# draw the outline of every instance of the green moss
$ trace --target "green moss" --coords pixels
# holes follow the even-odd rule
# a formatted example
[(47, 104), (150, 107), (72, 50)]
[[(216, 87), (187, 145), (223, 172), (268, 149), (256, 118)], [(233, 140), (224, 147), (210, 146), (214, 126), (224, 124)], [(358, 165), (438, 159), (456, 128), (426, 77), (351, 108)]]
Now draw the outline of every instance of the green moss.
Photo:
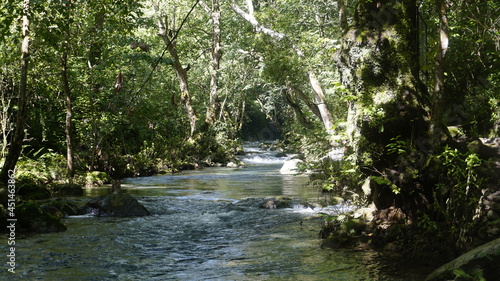
[(66, 230), (66, 226), (56, 217), (50, 214), (40, 207), (36, 202), (32, 201), (23, 202), (16, 207), (16, 217), (20, 226), (20, 230), (26, 232), (44, 233), (53, 232), (57, 232)]
[(45, 205), (51, 206), (56, 208), (62, 213), (67, 216), (80, 215), (84, 213), (79, 205), (73, 202), (72, 202), (65, 200), (60, 199), (56, 199), (51, 201), (47, 204)]
[(40, 200), (47, 199), (51, 197), (51, 195), (50, 191), (46, 188), (42, 186), (38, 185), (33, 182), (29, 181), (23, 181), (25, 182), (21, 182), (16, 185), (16, 192), (19, 197), (23, 200)]

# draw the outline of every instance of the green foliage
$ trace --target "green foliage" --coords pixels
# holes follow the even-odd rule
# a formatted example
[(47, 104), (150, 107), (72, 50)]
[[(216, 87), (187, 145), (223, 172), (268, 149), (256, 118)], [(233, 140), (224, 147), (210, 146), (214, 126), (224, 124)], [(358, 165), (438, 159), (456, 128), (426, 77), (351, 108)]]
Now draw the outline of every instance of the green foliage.
[(478, 269), (475, 269), (471, 274), (467, 274), (464, 270), (460, 269), (456, 269), (452, 272), (455, 276), (455, 280), (459, 280), (478, 281), (485, 281), (487, 280), (483, 277), (483, 273), (482, 270)]
[(306, 169), (313, 171), (311, 178), (311, 183), (330, 195), (332, 200), (334, 200), (339, 197), (352, 200), (352, 204), (364, 205), (366, 198), (358, 195), (362, 193), (361, 187), (363, 180), (363, 178), (357, 166), (347, 159), (339, 161), (333, 161), (329, 159), (324, 159), (317, 162), (311, 162), (307, 163)]
[(407, 145), (406, 141), (400, 139), (400, 136), (391, 139), (391, 143), (387, 144), (386, 147), (389, 155), (390, 154), (395, 154), (399, 155), (406, 154), (408, 145)]
[[(479, 177), (479, 171), (482, 161), (475, 153), (464, 153), (446, 146), (442, 152), (437, 158), (441, 163), (442, 167), (439, 177), (439, 181), (434, 188), (433, 194), (434, 204), (432, 204), (431, 209), (436, 214), (432, 218), (426, 214), (421, 215), (419, 219), (419, 225), (425, 229), (436, 231), (457, 249), (466, 249), (469, 244), (477, 223), (476, 217), (479, 204), (479, 199), (481, 195), (481, 185), (484, 179)], [(440, 229), (434, 228), (436, 223), (440, 225)]]
[(65, 157), (57, 153), (49, 151), (40, 155), (34, 154), (35, 158), (29, 158), (25, 157), (21, 158), (16, 169), (17, 173), (16, 177), (21, 181), (25, 180), (34, 182), (38, 184), (42, 184), (60, 181), (66, 179), (67, 174)]

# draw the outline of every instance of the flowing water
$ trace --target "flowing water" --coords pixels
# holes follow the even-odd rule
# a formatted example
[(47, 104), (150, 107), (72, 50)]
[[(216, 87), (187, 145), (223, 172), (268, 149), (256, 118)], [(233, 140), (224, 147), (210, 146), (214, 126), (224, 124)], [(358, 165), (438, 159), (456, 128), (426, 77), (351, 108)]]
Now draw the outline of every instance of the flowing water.
[[(65, 232), (36, 235), (16, 241), (17, 264), (15, 277), (26, 280), (361, 280), (381, 280), (381, 267), (377, 265), (377, 255), (367, 251), (341, 251), (321, 248), (318, 233), (322, 219), (310, 217), (317, 211), (305, 206), (305, 202), (316, 202), (321, 199), (315, 189), (306, 185), (308, 179), (304, 176), (280, 175), (278, 171), (285, 158), (278, 158), (254, 148), (246, 148), (250, 154), (241, 159), (248, 164), (246, 168), (233, 169), (225, 168), (208, 168), (196, 171), (187, 171), (179, 174), (127, 179), (123, 181), (122, 190), (132, 195), (148, 208), (152, 215), (147, 217), (119, 218), (107, 218), (88, 216), (69, 217), (63, 220), (69, 229)], [(265, 197), (284, 196), (294, 199), (295, 207), (286, 209), (263, 209), (258, 207)], [(86, 198), (79, 199), (83, 203), (99, 193), (107, 192), (103, 189), (87, 190)], [(0, 278), (11, 280), (13, 275), (5, 272), (0, 273)]]

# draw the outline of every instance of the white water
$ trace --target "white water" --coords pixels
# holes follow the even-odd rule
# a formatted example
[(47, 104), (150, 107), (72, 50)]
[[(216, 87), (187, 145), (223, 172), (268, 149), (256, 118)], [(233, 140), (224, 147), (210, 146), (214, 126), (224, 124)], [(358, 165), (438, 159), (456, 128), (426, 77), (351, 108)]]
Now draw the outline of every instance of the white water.
[[(243, 169), (211, 168), (171, 175), (125, 179), (122, 189), (136, 198), (150, 210), (152, 216), (136, 218), (100, 218), (89, 216), (70, 217), (64, 220), (69, 229), (65, 232), (38, 235), (16, 240), (16, 275), (0, 271), (0, 280), (145, 280), (381, 280), (392, 280), (382, 276), (381, 268), (377, 263), (377, 255), (372, 252), (359, 252), (322, 249), (318, 233), (322, 222), (322, 218), (310, 218), (312, 214), (319, 212), (336, 212), (342, 206), (332, 206), (328, 208), (306, 207), (311, 202), (318, 202), (321, 198), (316, 190), (306, 185), (308, 177), (284, 175), (278, 173), (282, 159), (272, 159), (270, 152), (254, 151), (241, 159), (249, 164)], [(258, 208), (261, 201), (270, 196), (285, 196), (293, 199), (295, 208), (272, 210)], [(85, 199), (78, 199), (82, 204), (101, 192), (88, 190)], [(265, 160), (265, 164), (252, 164), (252, 160)]]

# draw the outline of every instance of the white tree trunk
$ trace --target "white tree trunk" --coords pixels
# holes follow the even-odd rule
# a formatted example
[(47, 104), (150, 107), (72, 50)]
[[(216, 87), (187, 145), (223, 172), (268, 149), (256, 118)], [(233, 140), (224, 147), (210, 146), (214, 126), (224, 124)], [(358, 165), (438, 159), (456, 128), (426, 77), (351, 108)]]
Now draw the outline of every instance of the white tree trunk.
[[(320, 83), (311, 69), (308, 69), (309, 80), (314, 94), (313, 100), (316, 107), (320, 114), (320, 118), (324, 126), (326, 131), (330, 137), (330, 142), (334, 145), (333, 137), (335, 133), (333, 126), (333, 118), (326, 104), (324, 94)], [(253, 13), (254, 10), (252, 0), (246, 0), (248, 12), (243, 11), (234, 1), (232, 7), (233, 11), (235, 12), (252, 25), (257, 33), (262, 33), (267, 35), (274, 39), (277, 43), (287, 37), (285, 34), (267, 28), (258, 22)], [(304, 57), (304, 53), (296, 46), (292, 44), (292, 48), (299, 57)]]

